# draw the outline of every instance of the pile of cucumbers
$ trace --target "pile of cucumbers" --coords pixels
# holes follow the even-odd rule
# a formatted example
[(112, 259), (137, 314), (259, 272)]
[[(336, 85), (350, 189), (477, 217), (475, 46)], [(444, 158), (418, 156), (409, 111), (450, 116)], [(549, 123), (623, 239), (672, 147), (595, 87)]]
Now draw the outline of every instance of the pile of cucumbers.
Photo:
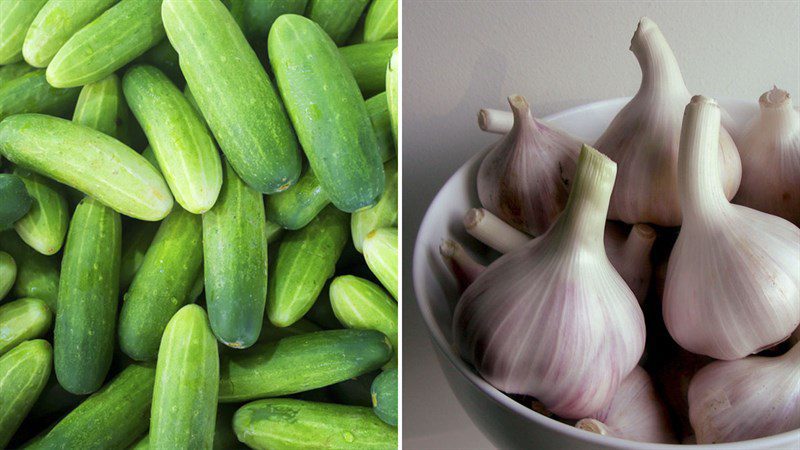
[(390, 449), (398, 446), (398, 184), (397, 143), (399, 66), (397, 0), (0, 0), (0, 448), (63, 449), (311, 449)]

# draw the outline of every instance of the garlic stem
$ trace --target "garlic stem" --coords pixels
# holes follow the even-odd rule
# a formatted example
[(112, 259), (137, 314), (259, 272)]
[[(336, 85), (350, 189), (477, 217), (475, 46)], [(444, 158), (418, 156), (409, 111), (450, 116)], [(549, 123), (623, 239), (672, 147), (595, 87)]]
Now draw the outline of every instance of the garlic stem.
[(627, 239), (623, 245), (622, 253), (625, 260), (641, 260), (642, 257), (649, 258), (652, 247), (656, 239), (656, 233), (654, 229), (648, 225), (644, 224), (637, 224), (632, 227)]
[(675, 95), (689, 96), (681, 72), (674, 54), (658, 26), (648, 18), (644, 17), (640, 21), (632, 39), (630, 49), (636, 57), (641, 67), (642, 73), (642, 80), (637, 97), (671, 97)]
[(508, 253), (522, 246), (531, 239), (531, 237), (509, 225), (487, 210), (482, 208), (472, 208), (465, 215), (463, 221), (465, 227), (468, 233), (483, 243), (496, 250), (502, 253)]
[(461, 244), (451, 239), (447, 239), (442, 242), (439, 248), (440, 253), (445, 263), (458, 282), (459, 286), (462, 291), (467, 287), (485, 270), (485, 266), (479, 263), (467, 253)]
[(578, 421), (574, 427), (587, 431), (602, 435), (608, 435), (609, 433), (608, 427), (602, 422), (596, 419), (589, 418), (585, 418)]
[(777, 86), (773, 86), (773, 89), (762, 94), (759, 99), (760, 111), (760, 115), (762, 116), (764, 125), (774, 129), (792, 129), (796, 127), (797, 116), (792, 104), (790, 96), (788, 92), (777, 88)]
[(481, 130), (488, 132), (499, 134), (506, 134), (512, 129), (514, 122), (514, 117), (512, 113), (506, 111), (484, 108), (479, 111), (478, 116), (478, 124)]

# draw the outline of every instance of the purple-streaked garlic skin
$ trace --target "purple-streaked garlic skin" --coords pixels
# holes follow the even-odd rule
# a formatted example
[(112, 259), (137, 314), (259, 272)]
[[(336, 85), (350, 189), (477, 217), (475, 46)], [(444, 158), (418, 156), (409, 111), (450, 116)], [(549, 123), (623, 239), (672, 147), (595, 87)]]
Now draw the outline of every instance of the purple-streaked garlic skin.
[(734, 361), (717, 361), (705, 367), (692, 379), (688, 394), (690, 419), (699, 444), (734, 442), (764, 437), (800, 428), (800, 345), (795, 345), (790, 351), (779, 357), (766, 357), (754, 356)]
[(462, 292), (487, 268), (478, 262), (456, 241), (448, 239), (443, 241), (439, 248), (440, 254), (444, 262), (456, 280), (459, 287), (459, 291)]
[(734, 202), (760, 211), (779, 216), (800, 226), (800, 112), (794, 109), (788, 92), (776, 88), (761, 95), (759, 100), (760, 112), (750, 123), (740, 141), (740, 154), (742, 162), (742, 182)]
[(491, 384), (504, 392), (535, 397), (557, 416), (576, 419), (594, 415), (611, 401), (621, 381), (636, 365), (644, 349), (645, 333), (644, 317), (634, 295), (607, 259), (603, 243), (606, 213), (615, 173), (615, 163), (586, 145), (583, 150), (569, 202), (564, 212), (544, 235), (530, 241), (523, 247), (496, 260), (462, 295), (454, 314), (455, 349)]
[(686, 108), (680, 147), (679, 183), (683, 215), (683, 224), (669, 260), (662, 307), (664, 322), (670, 334), (677, 343), (691, 352), (725, 360), (739, 359), (785, 340), (800, 323), (800, 229), (784, 219), (741, 206), (730, 204), (716, 179), (719, 159), (715, 157), (721, 113), (713, 100), (697, 95)]
[[(594, 146), (618, 164), (618, 174), (609, 210), (609, 218), (631, 224), (648, 223), (664, 226), (679, 226), (681, 222), (681, 205), (678, 192), (677, 171), (682, 113), (691, 96), (686, 87), (675, 56), (658, 27), (652, 20), (642, 18), (631, 41), (631, 50), (636, 56), (642, 71), (642, 82), (636, 95), (617, 115)], [(720, 177), (727, 199), (733, 198), (739, 186), (742, 169), (735, 143), (727, 131), (721, 129), (719, 135), (719, 156), (723, 170)]]
[(528, 103), (522, 96), (515, 95), (508, 98), (513, 112), (514, 124), (510, 132), (494, 145), (484, 158), (480, 166), (477, 177), (477, 188), (481, 204), (488, 210), (510, 225), (531, 235), (540, 235), (550, 227), (566, 203), (581, 144), (578, 140), (560, 131), (550, 128), (533, 118)]
[(653, 228), (645, 224), (634, 225), (627, 234), (618, 223), (608, 222), (604, 237), (604, 241), (607, 255), (612, 264), (626, 282), (633, 292), (640, 304), (645, 300), (648, 290), (652, 273), (652, 264), (650, 258), (651, 251), (656, 238), (656, 233)]

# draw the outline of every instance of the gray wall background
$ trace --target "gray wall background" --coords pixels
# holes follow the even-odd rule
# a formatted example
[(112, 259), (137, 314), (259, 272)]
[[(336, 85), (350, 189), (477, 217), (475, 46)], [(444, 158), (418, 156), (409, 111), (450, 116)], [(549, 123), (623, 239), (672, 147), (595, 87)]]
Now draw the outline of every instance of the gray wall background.
[(800, 90), (800, 1), (634, 1), (602, 2), (576, 1), (459, 1), (403, 0), (403, 240), (404, 262), (403, 340), (404, 350), (403, 395), (404, 444), (406, 449), (489, 448), (489, 444), (467, 418), (443, 378), (413, 296), (410, 273), (411, 253), (417, 230), (428, 204), (446, 179), (471, 156), (498, 138), (478, 130), (475, 115), (481, 107), (508, 109), (504, 98), (513, 93), (524, 94), (539, 117), (582, 104), (636, 93), (641, 75), (635, 58), (628, 48), (639, 17), (646, 15), (658, 23), (676, 55), (690, 91), (718, 97), (756, 98), (775, 84), (790, 91), (799, 106)]

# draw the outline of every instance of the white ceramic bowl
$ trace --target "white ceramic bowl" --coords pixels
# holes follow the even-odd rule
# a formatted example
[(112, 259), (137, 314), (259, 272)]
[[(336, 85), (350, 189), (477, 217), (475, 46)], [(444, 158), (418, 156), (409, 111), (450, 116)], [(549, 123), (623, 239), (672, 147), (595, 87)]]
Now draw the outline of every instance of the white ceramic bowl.
[[(467, 209), (479, 205), (475, 184), (476, 173), (483, 153), (472, 158), (451, 177), (433, 200), (422, 222), (415, 245), (413, 260), (413, 284), (419, 306), (432, 338), (441, 367), (455, 395), (473, 421), (492, 442), (500, 448), (573, 449), (616, 449), (635, 450), (680, 449), (686, 446), (642, 443), (593, 434), (570, 426), (536, 413), (513, 400), (486, 382), (452, 350), (450, 343), (452, 310), (458, 297), (454, 281), (440, 259), (437, 248), (443, 239), (453, 237), (466, 246), (474, 241), (465, 234), (462, 224), (462, 218)], [(584, 105), (544, 118), (548, 123), (593, 143), (628, 99), (622, 98)], [(709, 446), (693, 446), (692, 448), (723, 450), (800, 449), (800, 429), (782, 434), (749, 441)], [(727, 110), (735, 130), (740, 128), (757, 110), (757, 103), (732, 100), (719, 100), (721, 106)]]

